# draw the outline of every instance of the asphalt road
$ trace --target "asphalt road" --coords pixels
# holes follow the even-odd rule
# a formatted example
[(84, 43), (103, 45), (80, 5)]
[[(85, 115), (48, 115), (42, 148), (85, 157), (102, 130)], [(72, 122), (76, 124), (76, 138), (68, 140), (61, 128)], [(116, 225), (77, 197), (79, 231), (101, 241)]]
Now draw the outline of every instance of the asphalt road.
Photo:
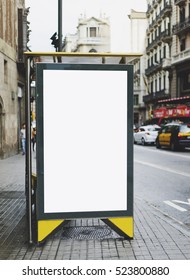
[(168, 149), (158, 149), (154, 146), (148, 146), (134, 145), (134, 191), (136, 200), (141, 199), (146, 201), (151, 206), (162, 212), (180, 224), (184, 226), (190, 227), (190, 156), (190, 149), (186, 149), (185, 151), (179, 151), (173, 152)]

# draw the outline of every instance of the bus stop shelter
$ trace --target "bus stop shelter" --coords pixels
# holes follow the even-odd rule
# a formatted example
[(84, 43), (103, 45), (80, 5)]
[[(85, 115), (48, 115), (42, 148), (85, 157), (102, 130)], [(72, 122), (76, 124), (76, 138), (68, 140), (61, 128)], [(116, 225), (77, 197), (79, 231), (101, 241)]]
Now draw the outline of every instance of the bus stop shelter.
[[(129, 63), (133, 58), (140, 57), (141, 54), (75, 53), (37, 53), (25, 52), (27, 67), (26, 121), (27, 127), (26, 178), (26, 190), (28, 233), (28, 243), (41, 243), (58, 228), (70, 219), (87, 218), (99, 218), (111, 227), (118, 233), (126, 238), (133, 238), (134, 233), (133, 204), (133, 65)], [(36, 87), (35, 99), (36, 105), (36, 123), (37, 135), (36, 158), (37, 169), (34, 175), (32, 171), (31, 148), (31, 79), (35, 75)]]

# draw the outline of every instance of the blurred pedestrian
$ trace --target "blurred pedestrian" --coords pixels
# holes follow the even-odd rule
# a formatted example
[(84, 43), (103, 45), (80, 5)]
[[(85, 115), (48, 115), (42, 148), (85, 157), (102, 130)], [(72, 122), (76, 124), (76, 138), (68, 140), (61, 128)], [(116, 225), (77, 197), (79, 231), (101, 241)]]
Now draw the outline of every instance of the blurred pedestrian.
[(32, 133), (31, 138), (33, 151), (35, 151), (36, 137), (36, 130), (35, 126), (32, 130)]
[(26, 127), (25, 122), (22, 126), (20, 133), (21, 142), (22, 146), (22, 155), (25, 155), (26, 151)]

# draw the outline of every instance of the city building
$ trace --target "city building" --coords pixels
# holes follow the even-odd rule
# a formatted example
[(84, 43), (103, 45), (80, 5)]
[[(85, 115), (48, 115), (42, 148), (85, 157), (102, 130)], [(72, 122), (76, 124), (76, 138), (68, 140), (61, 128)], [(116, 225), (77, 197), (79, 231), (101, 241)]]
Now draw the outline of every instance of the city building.
[(190, 58), (190, 1), (183, 0), (147, 0), (148, 5), (147, 10), (148, 27), (147, 31), (146, 54), (147, 58), (145, 74), (146, 74), (148, 87), (148, 94), (142, 98), (146, 105), (147, 115), (147, 119), (156, 118), (155, 123), (161, 118), (165, 118), (169, 119), (174, 118), (190, 117), (189, 111), (190, 105), (190, 68), (189, 64)]
[(185, 97), (186, 102), (187, 100), (186, 96), (190, 96), (190, 1), (183, 0), (174, 0), (173, 14), (173, 18), (178, 20), (173, 22), (172, 30), (173, 38), (171, 53), (171, 58), (168, 62), (169, 70), (171, 73), (171, 93), (170, 91), (171, 98)]
[(146, 118), (146, 109), (143, 100), (143, 96), (146, 95), (147, 90), (145, 72), (146, 61), (145, 48), (145, 38), (146, 34), (147, 22), (146, 12), (139, 12), (132, 9), (130, 15), (128, 15), (128, 16), (130, 20), (131, 32), (130, 45), (131, 43), (130, 50), (133, 53), (139, 53), (143, 55), (128, 62), (129, 63), (134, 65), (134, 123), (137, 127), (141, 125), (145, 122)]
[(78, 21), (77, 31), (76, 34), (67, 34), (64, 40), (63, 49), (63, 51), (68, 52), (110, 52), (110, 29), (109, 18), (108, 18), (104, 16), (100, 16), (100, 18), (93, 17), (87, 18), (84, 14)]
[(20, 146), (20, 139), (19, 137), (21, 124), (24, 122), (25, 116), (24, 118), (25, 74), (25, 70), (23, 52), (27, 50), (27, 17), (28, 9), (25, 9), (25, 0), (15, 0), (13, 5), (13, 0), (0, 0), (0, 159), (5, 158), (17, 153)]
[(171, 28), (172, 8), (173, 0), (157, 0), (159, 1), (151, 0), (147, 0), (148, 5), (147, 12), (148, 26), (146, 34), (147, 39), (146, 44), (146, 68), (145, 73), (147, 78), (147, 82), (149, 90), (147, 95), (143, 99), (146, 105), (147, 110), (148, 114), (147, 117), (150, 117), (151, 113), (154, 108), (154, 106), (159, 100), (169, 98), (169, 79), (170, 79), (169, 75), (170, 73), (166, 67), (163, 67), (163, 61), (168, 61), (171, 57), (171, 51), (172, 39)]

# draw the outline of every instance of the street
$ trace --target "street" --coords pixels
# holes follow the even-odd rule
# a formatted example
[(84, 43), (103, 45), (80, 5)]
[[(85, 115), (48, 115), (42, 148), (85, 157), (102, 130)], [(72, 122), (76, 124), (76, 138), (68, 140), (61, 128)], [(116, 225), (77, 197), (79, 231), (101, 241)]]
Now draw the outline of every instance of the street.
[(134, 185), (135, 197), (144, 200), (151, 206), (162, 212), (167, 216), (174, 220), (180, 225), (190, 226), (190, 188), (189, 181), (190, 175), (189, 170), (190, 150), (179, 151), (173, 152), (168, 149), (158, 149), (154, 146), (148, 146), (134, 145)]

